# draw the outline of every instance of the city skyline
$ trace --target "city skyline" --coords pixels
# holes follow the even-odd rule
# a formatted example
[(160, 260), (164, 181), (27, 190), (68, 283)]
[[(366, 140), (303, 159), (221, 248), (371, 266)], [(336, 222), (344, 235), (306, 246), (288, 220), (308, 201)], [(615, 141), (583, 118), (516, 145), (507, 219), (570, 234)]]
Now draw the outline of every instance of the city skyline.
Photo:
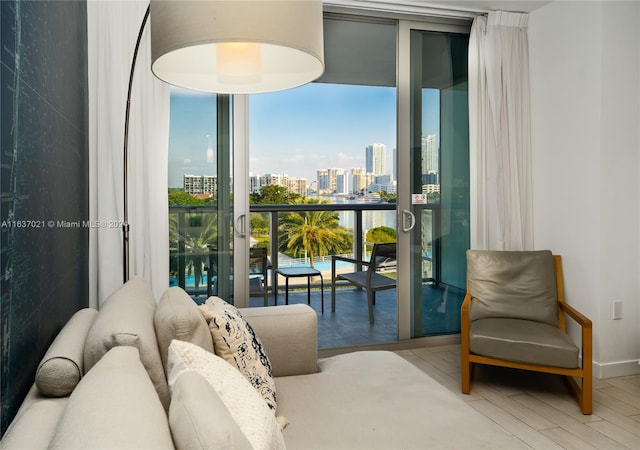
[[(378, 142), (386, 146), (386, 172), (390, 174), (394, 166), (393, 156), (396, 145), (396, 88), (312, 83), (295, 89), (269, 94), (251, 95), (250, 100), (249, 126), (250, 130), (250, 173), (255, 175), (278, 173), (297, 178), (306, 178), (310, 184), (316, 177), (316, 172), (321, 169), (340, 168), (347, 170), (366, 167), (366, 148)], [(215, 95), (172, 88), (169, 148), (169, 187), (182, 187), (184, 174), (213, 175), (217, 174), (215, 162)], [(423, 133), (432, 134), (439, 132), (439, 94), (437, 90), (423, 90)]]

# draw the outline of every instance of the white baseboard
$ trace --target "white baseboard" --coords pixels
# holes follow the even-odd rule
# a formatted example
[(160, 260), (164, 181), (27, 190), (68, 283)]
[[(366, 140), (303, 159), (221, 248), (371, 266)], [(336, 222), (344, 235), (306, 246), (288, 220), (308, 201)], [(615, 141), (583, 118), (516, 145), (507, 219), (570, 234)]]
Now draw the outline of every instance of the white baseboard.
[(608, 363), (601, 363), (593, 362), (593, 374), (595, 378), (601, 379), (634, 375), (640, 374), (640, 360), (630, 360), (628, 361), (620, 361)]

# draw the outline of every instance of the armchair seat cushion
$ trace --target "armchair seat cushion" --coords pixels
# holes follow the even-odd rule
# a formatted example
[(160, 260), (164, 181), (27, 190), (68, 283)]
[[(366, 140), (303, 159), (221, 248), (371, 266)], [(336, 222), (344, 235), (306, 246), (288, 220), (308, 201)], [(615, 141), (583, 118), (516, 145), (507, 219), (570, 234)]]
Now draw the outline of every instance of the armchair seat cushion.
[(558, 328), (544, 323), (526, 320), (501, 318), (486, 318), (473, 321), (471, 325), (469, 346), (471, 353), (484, 356), (528, 364), (555, 366), (566, 368), (579, 368), (578, 358), (579, 350), (568, 335)]

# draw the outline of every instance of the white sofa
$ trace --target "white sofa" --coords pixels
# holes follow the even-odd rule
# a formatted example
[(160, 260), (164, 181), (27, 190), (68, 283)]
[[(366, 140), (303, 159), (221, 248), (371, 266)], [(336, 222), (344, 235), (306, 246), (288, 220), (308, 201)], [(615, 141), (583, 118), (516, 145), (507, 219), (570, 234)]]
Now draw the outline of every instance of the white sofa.
[[(81, 310), (72, 317), (51, 346), (38, 369), (35, 383), (0, 443), (2, 449), (78, 448), (244, 448), (250, 445), (243, 432), (242, 424), (238, 424), (203, 377), (193, 373), (181, 376), (170, 394), (167, 382), (167, 349), (173, 339), (190, 342), (212, 353), (213, 346), (207, 325), (194, 302), (179, 288), (169, 288), (157, 305), (145, 280), (134, 278), (113, 294), (99, 312), (89, 309)], [(240, 310), (264, 345), (273, 369), (277, 393), (277, 415), (286, 417), (288, 424), (281, 432), (286, 447), (291, 449), (456, 448), (523, 448), (527, 447), (397, 354), (381, 351), (356, 352), (317, 360), (317, 314), (305, 304)]]

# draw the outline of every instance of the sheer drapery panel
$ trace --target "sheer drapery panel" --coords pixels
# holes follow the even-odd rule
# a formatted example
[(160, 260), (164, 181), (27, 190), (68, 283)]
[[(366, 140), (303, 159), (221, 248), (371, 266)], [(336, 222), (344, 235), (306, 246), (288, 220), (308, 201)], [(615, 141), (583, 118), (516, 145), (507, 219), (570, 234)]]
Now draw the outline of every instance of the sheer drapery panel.
[(533, 248), (531, 152), (528, 39), (527, 32), (528, 15), (496, 11), (475, 19), (472, 27), (469, 46), (470, 181), (471, 185), (471, 247), (477, 249), (502, 250), (529, 250)]
[[(88, 2), (88, 35), (90, 110), (90, 217), (93, 225), (90, 231), (90, 255), (91, 267), (90, 304), (96, 308), (116, 289), (122, 285), (122, 268), (123, 172), (124, 168), (123, 153), (125, 110), (130, 69), (137, 36), (148, 2), (130, 1)], [(167, 164), (169, 113), (169, 86), (154, 77), (150, 69), (150, 39), (148, 24), (141, 43), (137, 62), (132, 93), (129, 135), (128, 195), (130, 232), (130, 276), (141, 276), (150, 281), (157, 299), (168, 286), (168, 241)]]

